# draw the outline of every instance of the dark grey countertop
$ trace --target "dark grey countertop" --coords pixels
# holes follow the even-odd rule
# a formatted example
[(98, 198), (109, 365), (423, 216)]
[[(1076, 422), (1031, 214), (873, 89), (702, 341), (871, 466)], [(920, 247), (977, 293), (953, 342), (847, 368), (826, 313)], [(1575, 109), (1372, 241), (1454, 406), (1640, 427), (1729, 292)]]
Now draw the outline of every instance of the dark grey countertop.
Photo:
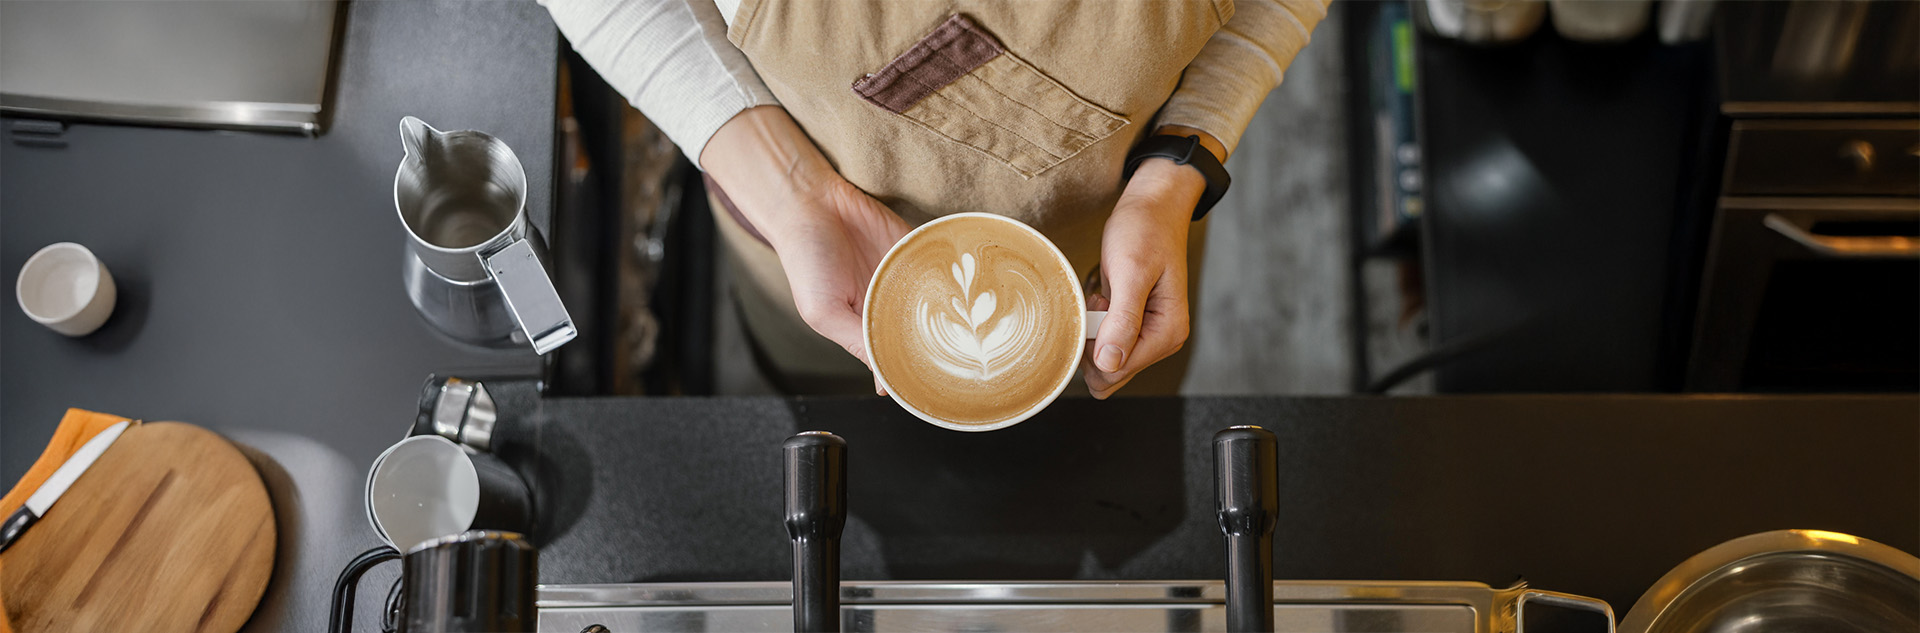
[(1277, 579), (1468, 580), (1502, 586), (1522, 577), (1537, 587), (1603, 598), (1622, 614), (1662, 574), (1692, 554), (1740, 535), (1785, 528), (1821, 528), (1875, 539), (1911, 553), (1920, 550), (1920, 399), (1910, 397), (1463, 396), (1430, 398), (1253, 398), (1062, 400), (1028, 423), (982, 435), (945, 431), (915, 420), (888, 400), (674, 399), (538, 399), (506, 387), (511, 460), (533, 480), (541, 509), (542, 582), (789, 580), (790, 552), (782, 522), (780, 441), (800, 430), (831, 430), (848, 439), (849, 515), (842, 558), (844, 579), (1203, 579), (1224, 577), (1224, 546), (1213, 511), (1211, 434), (1235, 424), (1262, 424), (1279, 436), (1281, 513), (1274, 539)]
[[(0, 481), (12, 484), (38, 455), (67, 406), (149, 419), (184, 420), (220, 431), (257, 453), (275, 493), (281, 544), (275, 576), (250, 630), (305, 631), (324, 628), (326, 594), (345, 560), (375, 543), (355, 505), (366, 465), (409, 427), (420, 382), (432, 371), (455, 369), (532, 374), (539, 370), (533, 354), (478, 351), (442, 340), (421, 321), (404, 295), (400, 274), (405, 238), (393, 206), (392, 183), (402, 150), (396, 126), (403, 115), (416, 115), (441, 129), (485, 129), (511, 145), (529, 171), (529, 210), (544, 227), (552, 205), (556, 71), (561, 42), (545, 10), (532, 2), (347, 2), (329, 128), (319, 137), (74, 123), (66, 130), (64, 148), (27, 147), (0, 138), (0, 277), (10, 284), (29, 255), (51, 242), (76, 241), (93, 250), (108, 266), (121, 290), (114, 317), (93, 336), (69, 340), (30, 321), (10, 299), (0, 313)], [(370, 577), (367, 594), (384, 594), (389, 570)]]

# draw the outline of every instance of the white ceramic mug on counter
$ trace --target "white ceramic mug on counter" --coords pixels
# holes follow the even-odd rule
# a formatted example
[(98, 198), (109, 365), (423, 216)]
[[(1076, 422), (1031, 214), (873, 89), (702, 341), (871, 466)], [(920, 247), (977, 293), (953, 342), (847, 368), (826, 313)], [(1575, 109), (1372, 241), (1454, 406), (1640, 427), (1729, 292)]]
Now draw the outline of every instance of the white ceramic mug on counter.
[(1038, 231), (1018, 220), (988, 213), (961, 213), (938, 218), (915, 229), (889, 249), (870, 281), (862, 312), (863, 337), (877, 382), (908, 412), (936, 426), (959, 431), (991, 431), (1023, 422), (1051, 404), (1078, 375), (1086, 340), (1096, 334), (1106, 313), (1086, 310), (1086, 297), (1073, 267), (1057, 247)]
[(60, 242), (40, 249), (23, 265), (16, 282), (16, 298), (23, 311), (34, 321), (69, 337), (86, 336), (101, 327), (111, 314), (116, 304), (117, 288), (105, 265), (84, 246), (70, 242)]

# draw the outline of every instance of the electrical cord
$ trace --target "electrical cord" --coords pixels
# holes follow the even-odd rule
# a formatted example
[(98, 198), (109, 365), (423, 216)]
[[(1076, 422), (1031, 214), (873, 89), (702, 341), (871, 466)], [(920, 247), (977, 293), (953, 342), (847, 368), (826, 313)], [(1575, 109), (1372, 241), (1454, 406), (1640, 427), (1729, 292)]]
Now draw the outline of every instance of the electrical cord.
[(385, 607), (382, 612), (381, 628), (383, 633), (398, 633), (401, 618), (404, 607), (404, 596), (401, 590), (403, 585), (404, 575), (396, 578), (390, 587), (385, 600)]
[(1365, 393), (1379, 395), (1418, 375), (1459, 358), (1485, 349), (1510, 332), (1512, 330), (1500, 330), (1464, 336), (1434, 347), (1427, 353), (1417, 356), (1369, 383), (1365, 389)]
[(333, 592), (328, 629), (329, 633), (350, 633), (352, 625), (354, 598), (360, 578), (367, 571), (384, 562), (401, 559), (400, 553), (390, 546), (382, 546), (360, 554), (349, 563), (338, 578)]

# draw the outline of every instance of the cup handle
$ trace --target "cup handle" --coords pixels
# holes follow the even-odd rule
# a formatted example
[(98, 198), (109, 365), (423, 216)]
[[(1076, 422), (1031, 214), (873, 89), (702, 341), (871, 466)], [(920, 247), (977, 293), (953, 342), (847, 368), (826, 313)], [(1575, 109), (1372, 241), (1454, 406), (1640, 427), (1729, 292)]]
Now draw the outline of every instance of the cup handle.
[(516, 323), (529, 339), (536, 353), (543, 355), (576, 337), (577, 331), (553, 284), (528, 240), (518, 239), (495, 251), (482, 253), (478, 255), (489, 276), (499, 288)]
[(1107, 311), (1086, 311), (1085, 318), (1084, 338), (1090, 340), (1096, 338), (1102, 323), (1107, 315)]

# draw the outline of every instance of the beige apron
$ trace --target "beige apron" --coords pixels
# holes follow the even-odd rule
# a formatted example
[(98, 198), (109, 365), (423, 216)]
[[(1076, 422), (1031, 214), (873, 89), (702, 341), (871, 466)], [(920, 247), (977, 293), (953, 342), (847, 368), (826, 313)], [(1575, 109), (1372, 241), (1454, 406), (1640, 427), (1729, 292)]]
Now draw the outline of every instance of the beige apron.
[[(841, 175), (915, 225), (950, 213), (986, 210), (1033, 224), (1057, 244), (1085, 279), (1098, 262), (1102, 227), (1122, 191), (1121, 170), (1127, 151), (1148, 133), (1150, 121), (1178, 84), (1183, 70), (1232, 12), (1231, 0), (1057, 1), (969, 0), (859, 2), (844, 0), (744, 0), (730, 28), (728, 38), (746, 54), (763, 81)], [(759, 349), (761, 362), (786, 389), (804, 392), (871, 390), (864, 366), (801, 322), (776, 256), (736, 213), (716, 213), (743, 318)], [(1131, 394), (1174, 393), (1185, 371), (1185, 351), (1143, 373), (1124, 392)], [(1192, 227), (1189, 243), (1189, 289), (1198, 290), (1205, 224)], [(1189, 290), (1189, 310), (1197, 310), (1198, 294)]]

